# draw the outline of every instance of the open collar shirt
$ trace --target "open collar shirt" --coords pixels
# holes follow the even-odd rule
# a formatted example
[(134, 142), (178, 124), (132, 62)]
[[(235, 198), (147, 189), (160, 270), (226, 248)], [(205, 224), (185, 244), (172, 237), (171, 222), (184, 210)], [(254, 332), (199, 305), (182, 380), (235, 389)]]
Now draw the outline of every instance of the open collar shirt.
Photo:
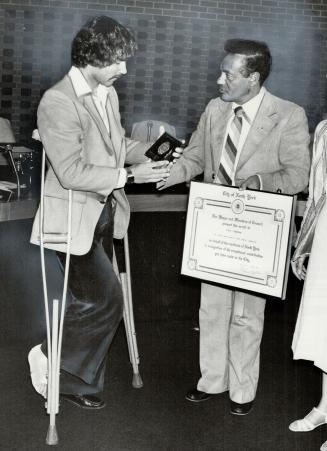
[[(108, 93), (109, 88), (101, 84), (99, 84), (93, 91), (90, 87), (82, 73), (76, 66), (72, 66), (68, 74), (70, 78), (75, 92), (78, 97), (82, 97), (87, 95), (91, 95), (98, 112), (104, 123), (104, 124), (110, 136), (110, 128), (109, 121), (106, 109), (106, 105)], [(118, 169), (119, 173), (118, 180), (116, 188), (121, 188), (125, 185), (127, 177), (126, 170), (122, 168)]]

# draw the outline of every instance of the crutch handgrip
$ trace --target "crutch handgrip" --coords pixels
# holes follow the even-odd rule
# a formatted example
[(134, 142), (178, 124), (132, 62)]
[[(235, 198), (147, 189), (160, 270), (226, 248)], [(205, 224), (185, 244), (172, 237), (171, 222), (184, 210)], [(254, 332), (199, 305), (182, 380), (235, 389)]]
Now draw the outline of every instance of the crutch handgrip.
[(43, 241), (44, 243), (67, 244), (68, 240), (68, 235), (66, 234), (50, 234), (44, 233), (43, 236)]

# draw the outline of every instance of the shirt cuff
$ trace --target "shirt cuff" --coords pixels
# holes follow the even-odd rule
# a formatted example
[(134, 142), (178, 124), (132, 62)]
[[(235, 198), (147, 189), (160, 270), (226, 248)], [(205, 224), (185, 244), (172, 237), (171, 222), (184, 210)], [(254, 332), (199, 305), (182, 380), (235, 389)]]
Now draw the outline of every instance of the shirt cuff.
[(119, 171), (117, 183), (116, 189), (118, 189), (124, 187), (126, 183), (127, 179), (127, 173), (125, 169), (124, 168), (120, 168)]
[(262, 185), (263, 185), (261, 176), (259, 174), (255, 174), (258, 176), (260, 185), (259, 188), (259, 190), (262, 190)]

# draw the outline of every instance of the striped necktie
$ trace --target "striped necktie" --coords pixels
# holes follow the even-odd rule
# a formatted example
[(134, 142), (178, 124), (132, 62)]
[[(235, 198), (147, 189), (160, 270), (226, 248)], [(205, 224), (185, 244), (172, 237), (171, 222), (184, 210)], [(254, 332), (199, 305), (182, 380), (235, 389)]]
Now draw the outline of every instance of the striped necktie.
[(242, 107), (237, 107), (234, 111), (235, 116), (230, 124), (229, 130), (224, 148), (222, 152), (218, 173), (216, 175), (216, 182), (223, 184), (229, 185), (233, 185), (233, 179), (234, 167), (237, 153), (238, 145), (240, 138), (242, 127), (243, 115), (243, 111)]

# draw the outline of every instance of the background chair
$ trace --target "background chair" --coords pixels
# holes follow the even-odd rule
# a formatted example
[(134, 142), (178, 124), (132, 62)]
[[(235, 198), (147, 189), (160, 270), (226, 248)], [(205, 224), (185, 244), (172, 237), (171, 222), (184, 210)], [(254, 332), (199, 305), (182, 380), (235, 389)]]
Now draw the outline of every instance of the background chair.
[(166, 132), (175, 137), (176, 137), (176, 132), (175, 127), (165, 122), (156, 120), (147, 120), (139, 122), (133, 124), (131, 135), (131, 138), (138, 141), (147, 142), (155, 141), (159, 136), (159, 130), (160, 126), (163, 126)]

